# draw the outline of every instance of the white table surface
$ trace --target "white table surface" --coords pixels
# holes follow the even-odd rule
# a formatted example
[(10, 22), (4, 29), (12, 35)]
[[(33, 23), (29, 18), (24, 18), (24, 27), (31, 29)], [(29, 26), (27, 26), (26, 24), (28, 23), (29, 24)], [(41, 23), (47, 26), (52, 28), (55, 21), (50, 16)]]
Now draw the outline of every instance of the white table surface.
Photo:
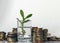
[(0, 43), (33, 43), (31, 42), (10, 42), (4, 41), (0, 41)]

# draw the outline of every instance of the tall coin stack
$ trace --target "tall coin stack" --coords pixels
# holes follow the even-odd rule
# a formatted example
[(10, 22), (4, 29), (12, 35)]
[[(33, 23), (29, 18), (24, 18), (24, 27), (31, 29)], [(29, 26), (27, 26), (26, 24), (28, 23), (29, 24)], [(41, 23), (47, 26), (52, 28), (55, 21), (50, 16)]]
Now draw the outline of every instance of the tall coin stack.
[(31, 33), (32, 37), (32, 42), (35, 43), (36, 43), (36, 31), (38, 27), (32, 27)]
[(43, 29), (43, 37), (44, 41), (48, 41), (47, 40), (48, 29)]
[(12, 32), (14, 33), (16, 37), (15, 36), (16, 40), (17, 41), (18, 41), (17, 30), (17, 28), (13, 28)]
[(37, 28), (36, 35), (36, 43), (42, 43), (43, 37), (42, 28)]

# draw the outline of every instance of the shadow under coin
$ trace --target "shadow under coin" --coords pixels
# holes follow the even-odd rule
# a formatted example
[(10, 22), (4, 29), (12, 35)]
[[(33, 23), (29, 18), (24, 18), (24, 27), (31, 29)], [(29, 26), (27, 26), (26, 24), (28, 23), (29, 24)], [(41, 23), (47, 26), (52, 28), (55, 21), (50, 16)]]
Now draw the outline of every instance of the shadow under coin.
[(9, 43), (18, 43), (16, 42), (6, 42)]
[(0, 41), (0, 43), (5, 43), (5, 41)]

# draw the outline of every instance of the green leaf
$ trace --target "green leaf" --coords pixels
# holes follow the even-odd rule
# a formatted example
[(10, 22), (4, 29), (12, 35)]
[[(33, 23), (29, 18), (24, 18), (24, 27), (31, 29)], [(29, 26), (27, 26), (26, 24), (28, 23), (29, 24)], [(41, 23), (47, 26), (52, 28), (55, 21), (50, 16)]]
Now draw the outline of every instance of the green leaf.
[(20, 10), (20, 13), (23, 19), (24, 19), (24, 14), (23, 10)]
[(32, 14), (28, 14), (30, 15), (27, 15), (25, 19), (26, 19), (32, 16)]
[(31, 20), (25, 20), (24, 23), (28, 22), (29, 21)]

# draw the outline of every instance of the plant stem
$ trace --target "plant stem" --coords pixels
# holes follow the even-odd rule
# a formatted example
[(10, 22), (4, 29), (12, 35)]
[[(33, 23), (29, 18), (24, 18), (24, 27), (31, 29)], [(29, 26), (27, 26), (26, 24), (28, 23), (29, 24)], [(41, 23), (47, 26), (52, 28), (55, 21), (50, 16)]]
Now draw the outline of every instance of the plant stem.
[(22, 20), (22, 33), (24, 37), (24, 22), (23, 24), (24, 20)]

